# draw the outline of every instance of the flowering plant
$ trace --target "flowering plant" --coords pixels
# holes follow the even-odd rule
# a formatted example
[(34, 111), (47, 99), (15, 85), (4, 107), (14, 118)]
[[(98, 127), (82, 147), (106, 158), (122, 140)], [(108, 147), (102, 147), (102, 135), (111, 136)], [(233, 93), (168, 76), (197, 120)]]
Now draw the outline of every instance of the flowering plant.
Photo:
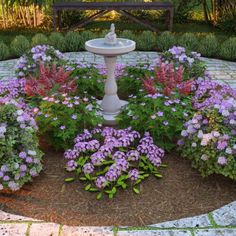
[[(202, 103), (196, 103), (195, 106), (200, 104), (202, 109), (195, 113), (191, 119), (185, 123), (185, 129), (183, 129), (181, 133), (182, 137), (178, 142), (182, 155), (192, 160), (193, 166), (199, 170), (204, 177), (214, 173), (221, 174), (232, 179), (236, 179), (235, 167), (236, 163), (235, 159), (236, 153), (236, 98), (228, 97), (222, 100), (215, 99), (215, 104), (210, 104), (213, 102), (210, 97), (204, 108)], [(214, 97), (218, 98), (221, 96), (214, 95)], [(209, 86), (209, 81), (205, 86)], [(216, 89), (213, 93), (217, 94)], [(221, 91), (219, 91), (220, 95)]]
[(181, 66), (177, 69), (175, 69), (173, 63), (165, 64), (167, 63), (160, 63), (159, 67), (156, 68), (156, 73), (155, 78), (146, 76), (146, 79), (143, 79), (144, 87), (149, 94), (155, 94), (157, 91), (158, 86), (162, 88), (163, 90), (163, 94), (167, 96), (170, 96), (173, 91), (176, 90), (178, 91), (180, 95), (187, 95), (191, 94), (193, 81), (192, 80), (184, 81), (183, 80), (183, 76), (184, 70), (182, 66)]
[(86, 130), (75, 138), (75, 144), (73, 148), (66, 151), (64, 155), (67, 160), (67, 171), (76, 171), (76, 172), (80, 179), (86, 183), (85, 190), (92, 192), (97, 192), (97, 199), (101, 198), (103, 194), (108, 194), (109, 198), (113, 198), (119, 188), (126, 189), (128, 185), (131, 185), (135, 193), (139, 193), (138, 185), (143, 180), (152, 174), (158, 178), (162, 177), (158, 170), (161, 165), (164, 154), (164, 151), (155, 145), (152, 138), (149, 133), (146, 133), (142, 139), (139, 133), (129, 128), (127, 129), (119, 130), (109, 127), (100, 128), (99, 126), (91, 131)]
[(39, 131), (41, 135), (44, 135), (53, 146), (55, 148), (68, 148), (72, 143), (77, 133), (85, 128), (93, 127), (99, 124), (102, 120), (95, 98), (89, 99), (86, 94), (82, 97), (75, 96), (73, 97), (67, 94), (57, 95), (59, 94), (48, 97), (44, 97), (38, 109), (36, 107), (37, 116), (36, 120), (37, 120), (39, 127)]
[(64, 64), (65, 62), (63, 55), (60, 51), (56, 50), (51, 46), (47, 45), (38, 45), (34, 47), (31, 50), (21, 57), (20, 58), (17, 62), (16, 67), (16, 72), (17, 76), (21, 78), (24, 77), (28, 77), (29, 74), (33, 74), (38, 72), (40, 63), (51, 65), (53, 64), (60, 65)]
[(166, 96), (162, 94), (160, 89), (155, 94), (151, 94), (145, 95), (139, 98), (134, 96), (129, 100), (129, 104), (126, 107), (118, 117), (119, 123), (121, 127), (125, 127), (130, 126), (134, 129), (142, 133), (146, 131), (150, 132), (156, 143), (162, 148), (169, 151), (176, 146), (174, 140), (178, 137), (183, 127), (183, 123), (185, 119), (189, 114), (191, 110), (191, 97), (180, 97), (178, 93), (174, 93), (171, 97)]
[(236, 148), (236, 137), (235, 139), (236, 131), (236, 91), (229, 86), (220, 84), (208, 78), (200, 78), (194, 82), (195, 93), (192, 99), (193, 108), (199, 111), (194, 114), (190, 120), (185, 123), (184, 128), (181, 133), (182, 137), (178, 142), (180, 151), (184, 157), (186, 157), (192, 160), (193, 166), (199, 170), (203, 176), (206, 176), (215, 173), (221, 174), (236, 180), (235, 170), (234, 172)]
[(169, 63), (169, 62), (173, 62), (175, 67), (178, 67), (183, 66), (184, 68), (184, 80), (201, 77), (204, 75), (206, 68), (205, 64), (200, 60), (200, 54), (196, 52), (187, 52), (185, 48), (183, 47), (178, 46), (174, 46), (167, 51), (162, 54), (161, 57), (156, 60), (157, 65), (158, 65), (162, 62)]
[(25, 104), (19, 103), (14, 100), (7, 99), (9, 100), (5, 100), (5, 104), (0, 104), (0, 174), (0, 190), (5, 189), (10, 189), (14, 191), (19, 189), (25, 183), (32, 180), (32, 178), (38, 175), (42, 168), (41, 160), (42, 152), (38, 148), (38, 140), (36, 135), (37, 127), (36, 123), (31, 113), (24, 109)]
[(25, 87), (25, 91), (27, 95), (31, 97), (34, 96), (47, 96), (51, 94), (56, 92), (63, 93), (71, 93), (75, 92), (76, 88), (76, 84), (75, 79), (71, 79), (70, 77), (71, 71), (64, 71), (64, 69), (62, 66), (57, 69), (56, 65), (52, 63), (52, 68), (41, 63), (40, 66), (39, 72), (39, 76), (33, 77), (31, 74), (29, 77), (26, 81)]

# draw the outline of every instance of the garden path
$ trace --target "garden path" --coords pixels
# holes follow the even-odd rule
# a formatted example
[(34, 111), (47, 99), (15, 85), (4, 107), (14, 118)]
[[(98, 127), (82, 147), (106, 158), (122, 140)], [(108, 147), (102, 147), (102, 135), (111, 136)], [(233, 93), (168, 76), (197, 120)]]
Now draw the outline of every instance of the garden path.
[(0, 235), (5, 236), (236, 236), (236, 202), (233, 202), (219, 209), (207, 214), (178, 220), (161, 223), (144, 227), (135, 228), (125, 227), (78, 227), (80, 226), (73, 227), (35, 220), (35, 219), (14, 215), (0, 211)]
[[(142, 228), (98, 227), (70, 227), (53, 223), (40, 221), (33, 219), (10, 214), (0, 211), (0, 235), (9, 236), (90, 236), (110, 236), (114, 235), (121, 236), (185, 236), (216, 236), (220, 235), (227, 236), (236, 235), (236, 201), (219, 209), (207, 214), (194, 217), (156, 224)], [(229, 62), (215, 59), (201, 58), (206, 62), (208, 71), (213, 77), (213, 78), (221, 83), (227, 83), (236, 89), (236, 62)], [(154, 52), (134, 52), (118, 58), (118, 62), (122, 63), (129, 62), (134, 62), (138, 60), (148, 60), (153, 61), (158, 54)], [(97, 63), (103, 63), (103, 58), (86, 52), (80, 53), (66, 53), (67, 58)], [(0, 79), (14, 76), (14, 67), (17, 60), (2, 61), (0, 63)]]
[[(217, 59), (203, 58), (202, 59), (207, 65), (207, 69), (210, 75), (212, 75), (213, 79), (222, 83), (230, 84), (234, 88), (236, 88), (236, 62), (225, 61)], [(136, 52), (136, 51), (119, 57), (118, 60), (119, 63), (125, 63), (129, 62), (130, 63), (138, 61), (154, 61), (159, 53), (153, 52)], [(89, 62), (96, 63), (104, 63), (103, 57), (87, 52), (81, 52), (77, 53), (65, 53), (66, 57), (71, 60), (76, 60)], [(0, 79), (5, 78), (10, 76), (14, 76), (14, 67), (16, 63), (17, 59), (12, 59), (14, 60), (0, 61)]]

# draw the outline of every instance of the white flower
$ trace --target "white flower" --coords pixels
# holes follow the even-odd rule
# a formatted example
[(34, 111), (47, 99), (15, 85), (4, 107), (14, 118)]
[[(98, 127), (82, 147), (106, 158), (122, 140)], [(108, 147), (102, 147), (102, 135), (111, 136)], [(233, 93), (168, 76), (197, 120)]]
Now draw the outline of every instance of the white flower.
[(233, 125), (235, 125), (236, 123), (236, 121), (234, 119), (230, 119), (230, 122), (229, 123)]
[(232, 149), (230, 148), (226, 148), (225, 152), (228, 154), (232, 154)]
[(223, 110), (222, 113), (222, 115), (226, 117), (230, 115), (228, 114), (230, 114), (228, 110)]
[(219, 137), (220, 135), (221, 134), (217, 131), (212, 131), (212, 135), (215, 137)]
[(207, 161), (208, 160), (208, 156), (205, 154), (204, 153), (201, 157), (202, 160)]
[(204, 131), (200, 130), (199, 129), (197, 137), (200, 139), (204, 138), (203, 137), (203, 132)]
[(192, 147), (197, 147), (197, 144), (196, 143), (192, 143)]
[(22, 109), (18, 110), (16, 111), (18, 112), (16, 112), (18, 116), (22, 115), (24, 113)]
[(28, 154), (32, 156), (36, 156), (36, 151), (30, 150), (28, 150)]

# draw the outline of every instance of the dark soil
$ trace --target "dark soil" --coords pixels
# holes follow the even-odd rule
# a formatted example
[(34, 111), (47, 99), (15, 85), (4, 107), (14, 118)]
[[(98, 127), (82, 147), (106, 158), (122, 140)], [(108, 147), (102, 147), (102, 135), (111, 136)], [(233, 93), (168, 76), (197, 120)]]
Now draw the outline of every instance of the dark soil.
[(137, 195), (130, 190), (120, 190), (114, 199), (110, 200), (106, 197), (101, 200), (96, 200), (96, 194), (90, 193), (83, 190), (83, 184), (77, 181), (70, 183), (65, 183), (64, 179), (73, 175), (64, 171), (65, 161), (63, 157), (63, 153), (51, 151), (46, 151), (44, 169), (40, 176), (34, 179), (33, 183), (27, 184), (21, 190), (14, 193), (8, 192), (0, 193), (0, 209), (7, 212), (68, 225), (93, 226), (119, 225), (136, 226), (141, 226), (206, 213), (233, 201), (236, 199), (236, 183), (221, 176), (212, 176), (204, 179), (199, 175), (197, 171), (192, 169), (189, 161), (175, 155), (174, 153), (166, 157), (165, 161), (168, 165), (167, 169), (162, 169), (163, 179), (150, 178), (141, 184), (141, 194)]

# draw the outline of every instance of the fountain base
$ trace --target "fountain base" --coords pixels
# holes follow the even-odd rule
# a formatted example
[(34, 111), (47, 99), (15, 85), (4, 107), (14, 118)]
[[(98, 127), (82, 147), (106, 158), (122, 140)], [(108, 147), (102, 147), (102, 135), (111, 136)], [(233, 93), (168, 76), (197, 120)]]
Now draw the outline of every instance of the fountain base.
[[(121, 106), (118, 112), (110, 113), (109, 113), (105, 111), (101, 108), (101, 111), (104, 119), (103, 124), (106, 125), (116, 125), (118, 123), (116, 119), (116, 118), (120, 113), (123, 108), (127, 105), (128, 105), (128, 102), (124, 100), (120, 100)], [(101, 100), (97, 102), (100, 107), (101, 107), (102, 101), (103, 100)]]

